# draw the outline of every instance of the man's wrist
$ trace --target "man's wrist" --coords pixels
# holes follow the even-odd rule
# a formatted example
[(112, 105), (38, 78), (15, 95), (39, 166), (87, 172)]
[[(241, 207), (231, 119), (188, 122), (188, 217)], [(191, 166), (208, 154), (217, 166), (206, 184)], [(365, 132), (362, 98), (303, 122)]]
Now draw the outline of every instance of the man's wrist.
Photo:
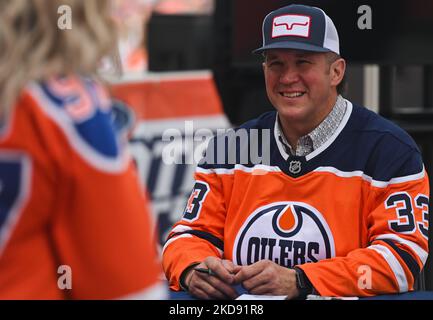
[(194, 263), (193, 263), (186, 268), (184, 270), (181, 274), (179, 280), (179, 285), (182, 290), (186, 292), (190, 291), (189, 290), (189, 283), (186, 283), (187, 278), (188, 274), (192, 271), (193, 268), (200, 264), (200, 262), (196, 262)]
[(303, 270), (301, 268), (295, 267), (294, 267), (296, 279), (296, 286), (299, 292), (298, 299), (304, 299), (308, 296), (306, 295), (312, 294), (314, 288), (310, 281)]

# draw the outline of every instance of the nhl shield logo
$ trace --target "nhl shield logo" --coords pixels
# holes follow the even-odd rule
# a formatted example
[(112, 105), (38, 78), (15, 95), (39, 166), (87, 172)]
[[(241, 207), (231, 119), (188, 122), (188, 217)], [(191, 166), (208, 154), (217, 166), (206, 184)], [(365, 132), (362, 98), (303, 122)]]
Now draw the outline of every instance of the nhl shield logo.
[(302, 169), (301, 162), (302, 161), (295, 160), (291, 160), (289, 164), (289, 169), (290, 173), (295, 174), (296, 174), (300, 173)]

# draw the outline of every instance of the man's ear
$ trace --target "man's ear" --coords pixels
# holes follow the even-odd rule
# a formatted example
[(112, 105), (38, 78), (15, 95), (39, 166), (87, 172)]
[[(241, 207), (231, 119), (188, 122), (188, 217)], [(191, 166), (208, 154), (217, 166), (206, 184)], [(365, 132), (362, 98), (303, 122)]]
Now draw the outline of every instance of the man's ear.
[(332, 63), (330, 70), (331, 74), (331, 85), (336, 86), (342, 81), (344, 76), (346, 67), (346, 63), (344, 59), (340, 58), (338, 59)]

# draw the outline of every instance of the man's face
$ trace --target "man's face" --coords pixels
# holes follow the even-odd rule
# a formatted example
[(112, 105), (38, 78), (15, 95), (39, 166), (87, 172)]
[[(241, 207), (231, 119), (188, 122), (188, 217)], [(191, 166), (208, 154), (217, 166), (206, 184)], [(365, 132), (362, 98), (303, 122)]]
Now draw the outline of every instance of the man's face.
[(326, 53), (320, 53), (289, 49), (267, 50), (265, 61), (263, 64), (267, 94), (271, 102), (278, 112), (282, 121), (286, 121), (290, 123), (295, 123), (309, 130), (313, 129), (323, 120), (333, 107), (337, 95), (336, 90), (336, 86), (341, 80), (344, 73), (345, 64), (343, 59), (339, 59), (332, 63)]

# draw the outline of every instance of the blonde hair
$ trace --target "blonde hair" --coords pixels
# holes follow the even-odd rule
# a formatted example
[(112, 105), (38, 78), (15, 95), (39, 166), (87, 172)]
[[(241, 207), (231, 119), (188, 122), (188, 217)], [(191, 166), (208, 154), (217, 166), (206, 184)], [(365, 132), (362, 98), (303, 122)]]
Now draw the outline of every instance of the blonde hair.
[[(28, 82), (47, 78), (54, 75), (63, 75), (71, 73), (90, 75), (95, 74), (102, 57), (112, 52), (116, 38), (115, 26), (110, 17), (111, 2), (107, 0), (0, 0), (0, 120), (12, 108), (22, 89)], [(72, 28), (63, 30), (57, 26), (61, 15), (57, 12), (61, 5), (67, 5), (71, 9), (72, 17)]]

